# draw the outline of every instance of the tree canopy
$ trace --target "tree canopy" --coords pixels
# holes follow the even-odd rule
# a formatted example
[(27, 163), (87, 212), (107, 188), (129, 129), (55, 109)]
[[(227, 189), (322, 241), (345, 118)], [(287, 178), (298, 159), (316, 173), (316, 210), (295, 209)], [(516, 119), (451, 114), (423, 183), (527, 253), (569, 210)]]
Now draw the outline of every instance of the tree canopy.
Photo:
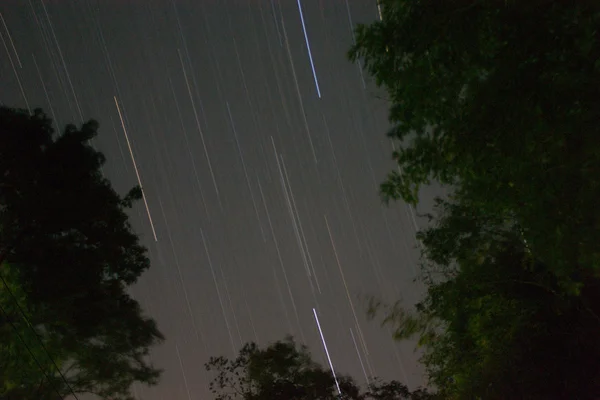
[(390, 104), (391, 138), (401, 143), (393, 157), (399, 166), (380, 187), (384, 200), (402, 200), (415, 205), (421, 187), (435, 181), (451, 186), (453, 195), (437, 201), (437, 215), (430, 216), (430, 226), (419, 234), (423, 249), (421, 264), (427, 291), (414, 310), (403, 304), (373, 304), (374, 312), (384, 309), (385, 323), (393, 324), (398, 340), (416, 336), (424, 352), (423, 360), (431, 383), (447, 399), (537, 399), (558, 398), (591, 399), (600, 396), (599, 358), (600, 300), (597, 295), (600, 263), (600, 212), (596, 204), (600, 194), (600, 28), (600, 5), (596, 2), (454, 0), (380, 0), (382, 20), (356, 28), (356, 43), (348, 54), (353, 61), (360, 59), (379, 85), (387, 91)]
[(451, 201), (439, 201), (440, 216), (434, 225), (419, 234), (424, 250), (422, 266), (427, 289), (425, 296), (412, 310), (399, 303), (388, 305), (372, 300), (371, 314), (384, 313), (384, 323), (393, 327), (395, 339), (402, 340), (416, 337), (423, 351), (422, 359), (431, 385), (437, 387), (444, 398), (457, 399), (593, 399), (600, 395), (600, 346), (597, 339), (600, 334), (600, 305), (597, 292), (600, 282), (597, 278), (587, 278), (580, 294), (572, 294), (562, 289), (557, 278), (546, 265), (534, 256), (523, 241), (518, 229), (506, 228), (503, 232), (495, 225), (488, 231), (476, 228), (475, 223), (483, 221), (460, 205), (458, 198)]
[(337, 400), (341, 399), (356, 400), (432, 400), (436, 397), (423, 389), (418, 389), (412, 392), (404, 385), (397, 381), (384, 382), (378, 381), (372, 384), (364, 392), (350, 377), (344, 376), (337, 377), (342, 394), (338, 393), (336, 383), (331, 372), (313, 361), (306, 347), (299, 345), (290, 337), (261, 349), (254, 343), (248, 343), (241, 349), (236, 359), (228, 359), (224, 357), (212, 357), (206, 365), (206, 370), (215, 374), (209, 387), (218, 400)]
[(138, 303), (127, 292), (127, 288), (150, 266), (145, 250), (128, 221), (127, 210), (142, 193), (136, 186), (124, 198), (117, 194), (100, 170), (106, 158), (88, 143), (97, 135), (98, 122), (91, 120), (78, 128), (69, 124), (61, 135), (55, 135), (48, 117), (39, 109), (30, 116), (26, 111), (0, 107), (0, 272), (6, 284), (0, 285), (0, 336), (1, 395), (11, 398), (55, 399), (73, 392), (87, 392), (115, 399), (130, 399), (129, 388), (133, 381), (155, 384), (160, 373), (147, 360), (149, 348), (163, 339), (154, 321), (144, 315)]
[(600, 149), (598, 116), (600, 107), (600, 4), (592, 1), (562, 2), (547, 0), (517, 1), (459, 0), (381, 0), (383, 21), (357, 27), (356, 44), (349, 53), (351, 59), (362, 59), (367, 70), (387, 92), (391, 103), (389, 118), (393, 126), (388, 135), (404, 144), (394, 155), (401, 172), (392, 172), (381, 188), (385, 198), (416, 202), (419, 187), (433, 180), (454, 186), (475, 207), (483, 207), (487, 213), (514, 219), (521, 225), (527, 242), (543, 261), (558, 274), (570, 279), (581, 266), (597, 270), (600, 266), (598, 239), (599, 213), (596, 203), (600, 193)]

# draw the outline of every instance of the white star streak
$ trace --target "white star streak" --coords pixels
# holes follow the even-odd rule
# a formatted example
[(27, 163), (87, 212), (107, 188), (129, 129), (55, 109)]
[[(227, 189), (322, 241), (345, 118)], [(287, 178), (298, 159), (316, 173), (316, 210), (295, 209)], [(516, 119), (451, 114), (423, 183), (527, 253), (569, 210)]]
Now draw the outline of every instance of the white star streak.
[(229, 306), (231, 310), (234, 322), (241, 346), (243, 346), (243, 341), (237, 318), (231, 297), (227, 283), (227, 280), (223, 271), (223, 268), (219, 268), (221, 276), (224, 286), (227, 297), (228, 298)]
[(30, 115), (32, 114), (31, 111), (28, 100), (26, 96), (23, 88), (18, 74), (11, 55), (10, 54), (9, 50), (5, 41), (2, 33), (0, 31), (0, 39), (1, 39), (7, 54), (14, 73), (19, 87), (27, 108)]
[(291, 196), (292, 203), (291, 204), (292, 220), (295, 211), (297, 223), (295, 224), (296, 228), (296, 235), (300, 234), (302, 240), (298, 237), (299, 244), (302, 251), (305, 265), (310, 280), (311, 274), (311, 268), (312, 270), (312, 277), (313, 275), (320, 295), (321, 293), (321, 289), (314, 267), (304, 232), (302, 224), (296, 204), (295, 198), (284, 162), (283, 158), (280, 154), (281, 164), (289, 190), (288, 203)]
[(74, 100), (77, 108), (80, 119), (83, 123), (84, 120), (82, 111), (71, 79), (70, 74), (67, 68), (65, 60), (63, 56), (62, 51), (57, 38), (44, 2), (42, 0), (41, 4), (47, 19), (49, 28), (53, 38), (61, 60)]
[(370, 380), (366, 372), (362, 358), (354, 336), (352, 328), (350, 328), (351, 337), (359, 360), (360, 365), (366, 380), (367, 384), (370, 385)]
[[(295, 303), (287, 277), (281, 256), (277, 239), (275, 235), (271, 220), (270, 215), (262, 189), (258, 175), (257, 176), (257, 181), (263, 204), (269, 225), (271, 233), (275, 246), (277, 254), (283, 273), (293, 307), (296, 315), (296, 319), (298, 320), (298, 315), (295, 307)], [(283, 297), (279, 283), (277, 279), (277, 275), (275, 270), (273, 266), (273, 272), (276, 288), (278, 292), (283, 311), (287, 321), (290, 332), (294, 332), (292, 326)]]
[(246, 181), (247, 185), (255, 212), (258, 224), (264, 242), (266, 243), (266, 238), (265, 233), (263, 229), (253, 192), (251, 187), (246, 165), (241, 148), (237, 135), (236, 128), (232, 116), (229, 104), (230, 103), (226, 102), (227, 109), (237, 149), (241, 160)]
[(191, 396), (188, 385), (186, 376), (185, 374), (183, 365), (178, 347), (179, 346), (175, 345), (177, 355), (180, 365), (184, 381), (185, 388), (186, 388), (188, 399), (190, 400), (192, 399)]
[(61, 125), (58, 120), (55, 113), (54, 109), (47, 90), (38, 65), (34, 54), (32, 54), (32, 56), (37, 73), (47, 101), (50, 108), (53, 119), (57, 127), (60, 127)]
[(279, 27), (275, 13), (276, 13), (274, 4), (273, 0), (271, 0), (271, 5), (273, 17), (278, 35), (279, 41), (281, 48), (283, 45), (281, 35)]
[(195, 178), (201, 198), (205, 214), (210, 221), (210, 216), (208, 210), (205, 198), (204, 197), (204, 193), (197, 170), (197, 169), (194, 157), (192, 153), (192, 148), (190, 144), (185, 126), (179, 105), (171, 80), (169, 76), (169, 82), (174, 101), (178, 114), (182, 130), (185, 140), (186, 146), (191, 163)]
[(312, 56), (312, 54), (307, 34), (306, 28), (304, 20), (302, 8), (300, 0), (297, 0), (298, 8), (300, 13), (301, 21), (303, 29), (304, 36), (307, 46), (308, 53), (312, 71), (316, 88), (317, 89), (318, 97), (321, 98), (321, 94), (319, 86), (318, 79), (316, 73)]
[(328, 222), (327, 216), (324, 216), (328, 232), (334, 252), (335, 257), (341, 276), (342, 280), (347, 296), (353, 315), (359, 336), (364, 349), (366, 355), (368, 356), (369, 352), (367, 348), (357, 316), (355, 310), (354, 306), (345, 278), (339, 259), (334, 241), (331, 232)]
[(201, 236), (203, 244), (208, 261), (211, 272), (215, 286), (218, 298), (230, 340), (231, 345), (234, 357), (236, 353), (236, 348), (228, 319), (227, 318), (226, 313), (221, 294), (212, 262), (208, 249), (203, 231), (204, 230), (200, 229)]
[(15, 55), (20, 68), (22, 68), (22, 65), (18, 54), (8, 28), (3, 17), (2, 13), (0, 13), (0, 19), (1, 19), (8, 36), (11, 46)]
[(254, 340), (257, 344), (260, 343), (257, 332), (255, 326), (253, 316), (249, 305), (247, 300), (246, 293), (243, 286), (241, 288), (241, 292), (245, 305), (245, 307), (249, 317), (249, 320), (253, 334), (254, 338)]
[[(350, 7), (348, 1), (349, 0), (346, 0), (346, 6), (347, 10), (348, 18), (353, 44), (356, 44), (355, 34), (354, 31), (351, 14)], [(357, 58), (356, 62), (360, 76), (363, 87), (363, 89), (366, 89), (366, 85), (363, 74), (362, 68), (360, 62)]]
[(178, 48), (178, 53), (180, 60), (188, 92), (194, 113), (196, 123), (198, 130), (200, 134), (206, 159), (208, 164), (211, 177), (213, 182), (217, 197), (220, 199), (219, 191), (214, 174), (210, 157), (208, 153), (207, 147), (205, 141), (204, 135), (199, 121), (198, 115), (193, 98), (186, 71), (184, 65), (180, 50)]
[(174, 243), (172, 239), (171, 230), (167, 221), (162, 202), (159, 195), (158, 199), (160, 208), (167, 231), (167, 233), (175, 263), (176, 269), (178, 273), (179, 281), (183, 292), (187, 307), (188, 312), (192, 326), (192, 327), (197, 338), (202, 344), (205, 350), (207, 349), (206, 344), (205, 337), (201, 327), (197, 326), (192, 310), (191, 305), (186, 287), (184, 281), (179, 261), (179, 258), (175, 249)]
[[(313, 156), (315, 164), (318, 163), (317, 159), (316, 154), (310, 133), (306, 116), (303, 100), (301, 95), (293, 61), (284, 21), (283, 18), (281, 20), (286, 44), (286, 48), (295, 84), (296, 90), (300, 105), (301, 109), (301, 115), (303, 116), (303, 120), (307, 136), (311, 149)], [(282, 103), (285, 104), (283, 101), (283, 96), (282, 99)]]
[(383, 19), (382, 14), (380, 3), (380, 2), (381, 1), (377, 0), (377, 7), (380, 20), (382, 20)]
[(338, 392), (341, 396), (342, 393), (338, 382), (332, 362), (329, 353), (322, 330), (320, 324), (316, 310), (313, 307), (313, 312), (317, 325), (320, 335), (324, 348), (331, 370)]
[(116, 95), (114, 99), (121, 123), (126, 139), (127, 144), (129, 149), (133, 165), (135, 170), (138, 183), (142, 192), (142, 197), (144, 202), (148, 217), (151, 227), (155, 241), (158, 242), (157, 237), (153, 222), (149, 208), (145, 194), (144, 188), (142, 184), (139, 172), (136, 164), (134, 155), (132, 149), (131, 144), (128, 137), (127, 131), (119, 105)]

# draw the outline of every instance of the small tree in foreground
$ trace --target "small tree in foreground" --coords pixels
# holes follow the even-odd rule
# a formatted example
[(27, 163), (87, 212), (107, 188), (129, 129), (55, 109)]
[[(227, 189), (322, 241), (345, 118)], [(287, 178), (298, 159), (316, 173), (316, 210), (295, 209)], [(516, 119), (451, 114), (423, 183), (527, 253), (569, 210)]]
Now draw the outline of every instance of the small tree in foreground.
[(274, 343), (263, 349), (259, 348), (254, 342), (246, 344), (235, 359), (229, 359), (222, 357), (212, 357), (206, 365), (207, 370), (217, 374), (209, 385), (217, 400), (337, 400), (341, 399), (362, 400), (418, 400), (433, 399), (436, 397), (421, 388), (411, 393), (406, 386), (396, 381), (384, 383), (378, 382), (371, 385), (365, 392), (348, 376), (337, 377), (342, 394), (338, 393), (336, 383), (331, 372), (313, 361), (310, 354), (305, 346), (298, 346), (292, 338)]

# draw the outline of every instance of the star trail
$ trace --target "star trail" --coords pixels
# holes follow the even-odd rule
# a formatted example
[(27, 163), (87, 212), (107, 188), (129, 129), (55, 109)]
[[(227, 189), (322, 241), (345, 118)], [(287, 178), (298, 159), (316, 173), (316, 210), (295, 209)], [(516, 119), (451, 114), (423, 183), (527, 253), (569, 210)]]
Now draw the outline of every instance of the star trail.
[(167, 340), (151, 352), (152, 361), (165, 371), (157, 387), (134, 386), (137, 399), (211, 399), (204, 364), (210, 356), (233, 356), (248, 340), (264, 345), (290, 334), (310, 348), (316, 361), (335, 370), (334, 374), (349, 374), (365, 384), (373, 376), (404, 381), (412, 388), (423, 383), (412, 344), (393, 342), (390, 331), (367, 318), (363, 296), (374, 295), (384, 300), (414, 303), (422, 292), (415, 279), (419, 245), (414, 235), (423, 222), (418, 213), (430, 208), (433, 189), (418, 210), (401, 203), (384, 206), (378, 196), (378, 185), (395, 166), (391, 159), (393, 145), (385, 135), (388, 128), (385, 95), (359, 66), (346, 60), (346, 52), (354, 41), (353, 26), (381, 18), (377, 0), (28, 0), (0, 2), (0, 103), (13, 107), (42, 108), (53, 118), (56, 130), (93, 118), (100, 122), (100, 133), (93, 143), (108, 159), (103, 171), (121, 194), (136, 184), (142, 188), (143, 200), (133, 208), (132, 221), (148, 250), (153, 266), (130, 291), (163, 332)]

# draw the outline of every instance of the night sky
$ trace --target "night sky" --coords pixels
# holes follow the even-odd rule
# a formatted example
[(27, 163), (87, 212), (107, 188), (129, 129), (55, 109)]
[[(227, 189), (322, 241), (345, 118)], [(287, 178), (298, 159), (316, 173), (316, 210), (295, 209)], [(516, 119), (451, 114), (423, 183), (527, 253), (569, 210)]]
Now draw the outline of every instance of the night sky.
[(137, 399), (210, 399), (203, 365), (211, 355), (233, 356), (244, 342), (255, 341), (264, 346), (289, 334), (309, 346), (316, 361), (328, 365), (313, 313), (316, 308), (335, 370), (365, 381), (365, 375), (400, 380), (414, 388), (423, 382), (412, 343), (393, 343), (389, 330), (366, 318), (366, 305), (360, 296), (375, 295), (387, 301), (415, 302), (423, 291), (415, 282), (418, 254), (415, 232), (421, 222), (416, 213), (428, 209), (435, 190), (429, 189), (417, 211), (399, 202), (385, 208), (378, 195), (378, 185), (394, 167), (391, 158), (392, 144), (385, 134), (388, 128), (386, 95), (345, 54), (353, 42), (352, 25), (379, 19), (375, 0), (217, 0), (1, 0), (0, 103), (15, 107), (43, 108), (59, 127), (93, 118), (100, 122), (100, 134), (93, 144), (109, 158), (103, 172), (121, 194), (140, 181), (147, 201), (139, 201), (132, 213), (132, 223), (149, 250), (153, 266), (130, 291), (158, 323), (167, 340), (152, 352), (152, 362), (165, 370), (158, 387), (134, 387)]

